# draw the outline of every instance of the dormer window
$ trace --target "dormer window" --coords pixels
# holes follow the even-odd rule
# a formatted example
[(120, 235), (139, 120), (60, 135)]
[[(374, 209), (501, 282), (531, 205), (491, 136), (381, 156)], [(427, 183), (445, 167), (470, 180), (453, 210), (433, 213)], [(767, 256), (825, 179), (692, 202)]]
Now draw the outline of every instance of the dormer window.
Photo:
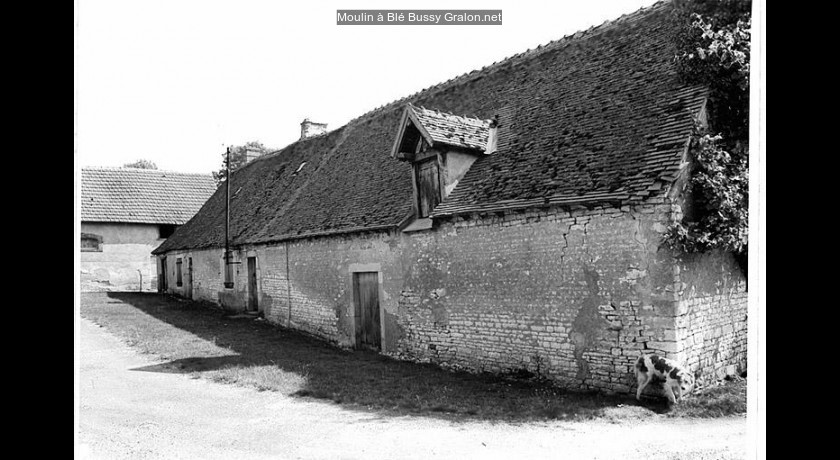
[(410, 153), (415, 155), (422, 150), (424, 141), (420, 130), (411, 122), (404, 130), (402, 139), (400, 143), (399, 150), (401, 152)]
[(433, 215), (434, 208), (449, 195), (474, 161), (480, 157), (495, 150), (495, 125), (489, 120), (460, 116), (407, 104), (392, 151), (392, 156), (412, 163), (415, 195), (415, 214), (418, 219), (425, 219)]

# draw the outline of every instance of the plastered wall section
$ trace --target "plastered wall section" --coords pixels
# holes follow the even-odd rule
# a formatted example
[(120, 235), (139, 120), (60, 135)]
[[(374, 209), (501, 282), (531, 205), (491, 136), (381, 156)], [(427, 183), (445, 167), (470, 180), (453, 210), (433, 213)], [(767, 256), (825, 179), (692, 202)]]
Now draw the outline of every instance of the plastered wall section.
[[(195, 300), (211, 302), (222, 305), (226, 302), (233, 303), (232, 308), (239, 309), (244, 308), (245, 296), (244, 283), (246, 279), (245, 270), (240, 264), (233, 264), (234, 270), (235, 289), (225, 289), (223, 274), (223, 251), (212, 247), (212, 249), (185, 251), (174, 251), (166, 254), (166, 270), (167, 292)], [(177, 284), (177, 260), (181, 259), (181, 286)], [(158, 278), (162, 277), (163, 265), (159, 256), (157, 262)], [(239, 251), (233, 251), (231, 261), (240, 262)], [(189, 273), (189, 262), (192, 258), (192, 274)]]
[(159, 237), (158, 225), (92, 223), (82, 222), (81, 232), (102, 236), (101, 252), (82, 251), (80, 255), (81, 291), (119, 290), (134, 291), (156, 289), (157, 272), (155, 268), (155, 259), (150, 252), (164, 240)]
[[(175, 285), (176, 273), (175, 261), (180, 257), (184, 261), (182, 267), (186, 267), (186, 257), (193, 257), (193, 287), (191, 293), (194, 299), (215, 302), (230, 310), (245, 310), (250, 288), (248, 281), (246, 257), (256, 257), (258, 310), (271, 322), (313, 334), (339, 346), (352, 347), (355, 343), (355, 321), (352, 286), (352, 273), (372, 271), (380, 273), (380, 307), (383, 329), (394, 329), (394, 317), (401, 287), (401, 268), (398, 262), (400, 237), (392, 233), (369, 233), (301, 240), (284, 243), (240, 248), (231, 252), (234, 263), (234, 288), (226, 289), (223, 285), (223, 250), (217, 249), (183, 252), (171, 252), (167, 254), (168, 292), (188, 297), (186, 277), (181, 288)], [(384, 331), (382, 340), (388, 340), (388, 332)], [(383, 348), (394, 346), (390, 343), (383, 343)]]
[(380, 282), (379, 297), (383, 342), (383, 350), (393, 346), (387, 337), (392, 328), (402, 282), (402, 269), (399, 263), (399, 237), (392, 233), (369, 233), (292, 241), (287, 244), (266, 247), (257, 251), (261, 260), (265, 260), (262, 287), (264, 291), (261, 302), (272, 305), (265, 317), (270, 321), (292, 327), (324, 338), (335, 344), (349, 347), (355, 345), (355, 314), (352, 281), (354, 272), (378, 272)]

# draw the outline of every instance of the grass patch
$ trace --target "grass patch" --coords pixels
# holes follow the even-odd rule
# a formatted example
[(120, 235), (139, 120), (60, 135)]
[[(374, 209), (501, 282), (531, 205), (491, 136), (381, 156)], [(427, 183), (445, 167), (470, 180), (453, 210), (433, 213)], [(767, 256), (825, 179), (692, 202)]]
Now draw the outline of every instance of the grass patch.
[(674, 407), (667, 415), (674, 417), (716, 417), (748, 413), (746, 400), (747, 392), (747, 381), (741, 377), (733, 380), (725, 381), (721, 385), (716, 385), (697, 391)]
[[(132, 346), (165, 362), (134, 370), (139, 371), (183, 373), (220, 382), (251, 387), (261, 391), (277, 391), (291, 396), (323, 399), (352, 409), (377, 411), (398, 415), (407, 414), (460, 419), (479, 418), (487, 420), (525, 421), (534, 420), (582, 420), (611, 416), (630, 406), (651, 416), (662, 411), (656, 406), (637, 404), (632, 397), (570, 392), (551, 386), (547, 381), (447, 371), (433, 365), (397, 361), (374, 352), (342, 350), (301, 333), (249, 318), (232, 318), (212, 304), (188, 301), (165, 295), (142, 293), (82, 293), (81, 314), (124, 340)], [(728, 415), (735, 405), (726, 403), (729, 397), (711, 393), (698, 398), (690, 398), (671, 412), (672, 416), (699, 417)], [(730, 394), (745, 404), (745, 392)]]

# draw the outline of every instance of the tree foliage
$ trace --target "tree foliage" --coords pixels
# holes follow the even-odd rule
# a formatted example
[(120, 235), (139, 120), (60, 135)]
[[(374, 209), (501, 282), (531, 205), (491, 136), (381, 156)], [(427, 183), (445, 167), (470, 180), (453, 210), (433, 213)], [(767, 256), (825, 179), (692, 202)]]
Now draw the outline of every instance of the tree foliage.
[(686, 83), (706, 85), (709, 89), (707, 108), (709, 122), (707, 127), (698, 125), (693, 133), (689, 151), (693, 161), (686, 196), (693, 200), (693, 209), (682, 220), (671, 225), (666, 234), (666, 243), (672, 248), (686, 252), (701, 252), (712, 249), (724, 249), (743, 256), (747, 250), (748, 204), (748, 142), (751, 12), (751, 2), (734, 0), (696, 0), (679, 3), (676, 14), (683, 25), (677, 37), (678, 52), (676, 58), (679, 75)]
[[(263, 144), (257, 141), (250, 141), (243, 145), (230, 147), (230, 171), (232, 172), (238, 169), (247, 163), (247, 158), (246, 153), (248, 147), (255, 148), (262, 152), (263, 155), (271, 150), (266, 148)], [(217, 186), (222, 184), (226, 179), (226, 168), (227, 154), (225, 150), (222, 154), (222, 163), (220, 169), (212, 173)]]
[(148, 169), (157, 170), (158, 168), (155, 163), (149, 160), (141, 159), (131, 163), (124, 164), (123, 167), (129, 168)]
[(703, 128), (697, 127), (690, 146), (694, 160), (694, 166), (690, 182), (690, 195), (694, 198), (696, 209), (689, 213), (695, 218), (686, 218), (670, 226), (666, 235), (666, 239), (672, 248), (685, 252), (700, 252), (710, 249), (718, 248), (732, 251), (738, 254), (745, 253), (747, 248), (748, 216), (748, 168), (747, 155), (730, 153), (722, 144), (723, 137), (719, 134), (713, 135)]
[(723, 142), (747, 141), (748, 130), (751, 18), (751, 2), (740, 0), (693, 0), (682, 2), (676, 10), (677, 19), (682, 25), (676, 37), (677, 49), (676, 63), (679, 75), (686, 83), (707, 85), (710, 91), (709, 115), (714, 122), (715, 129), (724, 136)]

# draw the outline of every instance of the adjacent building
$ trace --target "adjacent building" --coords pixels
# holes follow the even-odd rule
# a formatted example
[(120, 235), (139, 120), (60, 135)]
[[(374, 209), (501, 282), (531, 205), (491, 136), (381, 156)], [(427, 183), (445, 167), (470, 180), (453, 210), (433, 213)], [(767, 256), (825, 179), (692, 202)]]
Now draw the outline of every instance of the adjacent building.
[(157, 247), (181, 225), (190, 219), (217, 188), (211, 174), (189, 174), (147, 169), (125, 168), (86, 167), (81, 169), (81, 287), (83, 291), (100, 290), (157, 290), (157, 272), (151, 251)]
[(746, 367), (747, 294), (744, 274), (731, 254), (719, 252), (690, 256), (671, 252), (661, 241), (666, 228), (692, 206), (683, 189), (690, 172), (689, 140), (695, 122), (706, 123), (707, 88), (683, 83), (675, 73), (671, 4), (662, 3), (469, 73), (374, 110), (333, 131), (307, 136), (279, 151), (256, 159), (232, 174), (230, 185), (230, 264), (225, 258), (226, 194), (221, 187), (190, 220), (154, 251), (168, 292), (219, 303), (229, 309), (258, 312), (272, 322), (311, 333), (339, 346), (374, 349), (393, 357), (476, 371), (534, 373), (569, 388), (625, 392), (634, 387), (633, 364), (640, 354), (654, 352), (686, 362), (703, 382)]

